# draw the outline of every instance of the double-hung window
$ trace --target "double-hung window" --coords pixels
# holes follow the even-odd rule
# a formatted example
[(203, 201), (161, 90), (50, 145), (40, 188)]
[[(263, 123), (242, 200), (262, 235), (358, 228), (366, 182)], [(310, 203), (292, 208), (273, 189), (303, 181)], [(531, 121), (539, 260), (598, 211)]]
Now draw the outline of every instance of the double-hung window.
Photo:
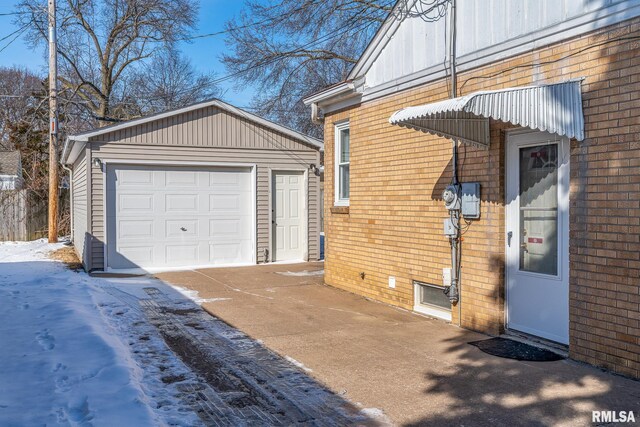
[(335, 186), (335, 206), (349, 206), (349, 188), (350, 166), (350, 131), (348, 122), (344, 122), (335, 125)]

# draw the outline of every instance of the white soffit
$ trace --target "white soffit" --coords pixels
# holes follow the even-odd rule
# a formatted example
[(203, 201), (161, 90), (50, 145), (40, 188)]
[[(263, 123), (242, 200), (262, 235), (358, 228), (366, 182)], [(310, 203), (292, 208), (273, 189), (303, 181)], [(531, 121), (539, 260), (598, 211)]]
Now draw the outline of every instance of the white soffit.
[(419, 106), (405, 108), (394, 113), (389, 120), (391, 124), (485, 147), (489, 147), (489, 118), (576, 139), (580, 141), (584, 139), (584, 123), (581, 90), (581, 79), (554, 84), (525, 87), (519, 87), (493, 91), (483, 91), (456, 98)]

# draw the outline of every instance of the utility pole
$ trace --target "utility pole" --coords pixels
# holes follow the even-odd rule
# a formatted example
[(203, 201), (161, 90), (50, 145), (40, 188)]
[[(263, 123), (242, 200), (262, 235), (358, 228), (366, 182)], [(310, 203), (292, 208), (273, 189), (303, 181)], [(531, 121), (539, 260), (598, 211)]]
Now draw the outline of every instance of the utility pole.
[(48, 215), (48, 241), (55, 244), (58, 240), (58, 210), (59, 188), (58, 131), (57, 88), (57, 50), (56, 27), (56, 0), (48, 0), (49, 47), (49, 114), (50, 118), (49, 137), (49, 192)]

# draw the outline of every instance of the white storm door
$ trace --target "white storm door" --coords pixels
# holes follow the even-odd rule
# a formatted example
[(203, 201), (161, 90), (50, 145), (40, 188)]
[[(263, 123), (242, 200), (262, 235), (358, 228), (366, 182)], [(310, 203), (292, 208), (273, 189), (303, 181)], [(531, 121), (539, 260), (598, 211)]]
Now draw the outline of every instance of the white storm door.
[(119, 165), (107, 167), (107, 262), (110, 269), (154, 269), (249, 264), (253, 262), (254, 246), (254, 237), (252, 173), (250, 168)]
[(506, 270), (507, 328), (516, 330), (565, 344), (569, 342), (569, 228), (569, 144), (568, 139), (546, 133), (511, 134), (507, 139), (506, 174)]
[(273, 261), (303, 260), (306, 252), (305, 243), (306, 223), (307, 219), (305, 205), (304, 172), (273, 172), (273, 209), (272, 213), (273, 231)]

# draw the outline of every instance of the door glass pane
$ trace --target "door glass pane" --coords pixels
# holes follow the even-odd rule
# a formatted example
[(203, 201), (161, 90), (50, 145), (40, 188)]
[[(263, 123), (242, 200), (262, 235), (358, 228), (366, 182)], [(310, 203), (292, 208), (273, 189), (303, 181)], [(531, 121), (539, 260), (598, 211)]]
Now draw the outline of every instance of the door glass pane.
[(349, 164), (339, 166), (339, 175), (340, 173), (339, 182), (340, 187), (339, 190), (339, 199), (349, 199)]
[(341, 150), (340, 157), (340, 163), (349, 163), (350, 134), (349, 129), (344, 129), (340, 131), (340, 146)]
[(551, 275), (557, 275), (558, 269), (558, 177), (557, 144), (520, 148), (519, 182), (520, 238), (520, 270)]

